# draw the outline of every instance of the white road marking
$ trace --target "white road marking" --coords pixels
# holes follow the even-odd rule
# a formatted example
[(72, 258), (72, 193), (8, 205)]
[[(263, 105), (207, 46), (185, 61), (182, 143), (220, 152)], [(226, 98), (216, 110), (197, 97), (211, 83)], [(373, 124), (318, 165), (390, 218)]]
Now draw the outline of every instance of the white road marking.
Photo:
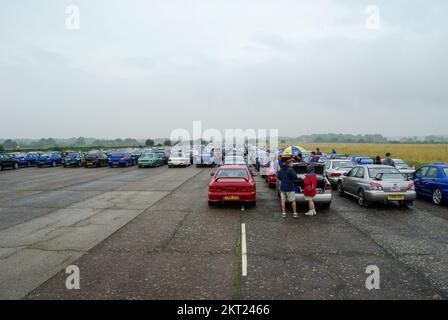
[(242, 255), (242, 276), (247, 276), (247, 255), (246, 236), (246, 232), (245, 225), (243, 222), (241, 228), (242, 235), (241, 239)]

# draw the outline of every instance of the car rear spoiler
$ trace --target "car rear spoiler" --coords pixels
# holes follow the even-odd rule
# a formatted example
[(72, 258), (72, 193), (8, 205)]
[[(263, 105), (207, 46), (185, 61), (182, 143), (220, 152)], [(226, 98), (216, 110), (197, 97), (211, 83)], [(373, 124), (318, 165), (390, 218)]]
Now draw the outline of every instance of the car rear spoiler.
[(244, 179), (245, 181), (249, 181), (249, 178), (247, 177), (219, 177), (215, 178), (216, 181), (223, 178), (238, 179)]

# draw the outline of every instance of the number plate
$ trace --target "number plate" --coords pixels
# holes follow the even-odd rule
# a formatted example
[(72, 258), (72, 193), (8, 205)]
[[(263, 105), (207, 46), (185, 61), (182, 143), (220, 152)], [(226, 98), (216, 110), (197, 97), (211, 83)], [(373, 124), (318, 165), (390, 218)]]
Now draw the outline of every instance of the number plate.
[(241, 198), (238, 196), (224, 196), (224, 200), (235, 201), (239, 200)]
[(388, 200), (397, 201), (404, 200), (405, 198), (405, 196), (403, 195), (389, 195), (388, 198)]

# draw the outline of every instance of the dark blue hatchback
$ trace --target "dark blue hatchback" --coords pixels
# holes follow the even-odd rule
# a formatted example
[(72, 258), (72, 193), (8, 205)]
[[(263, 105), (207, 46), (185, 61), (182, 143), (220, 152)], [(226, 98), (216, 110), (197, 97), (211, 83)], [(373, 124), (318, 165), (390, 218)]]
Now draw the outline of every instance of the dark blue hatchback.
[(413, 178), (417, 194), (417, 195), (428, 198), (432, 199), (433, 203), (437, 205), (440, 205), (448, 200), (448, 164), (444, 163), (436, 163), (423, 166), (415, 173)]

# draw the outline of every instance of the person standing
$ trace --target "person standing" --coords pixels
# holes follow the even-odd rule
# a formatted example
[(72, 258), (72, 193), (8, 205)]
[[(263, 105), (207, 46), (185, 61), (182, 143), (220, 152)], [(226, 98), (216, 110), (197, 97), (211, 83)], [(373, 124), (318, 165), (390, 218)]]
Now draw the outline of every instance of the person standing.
[(293, 168), (292, 169), (293, 164), (293, 160), (288, 160), (283, 166), (281, 171), (277, 174), (277, 178), (280, 182), (281, 210), (282, 208), (282, 218), (286, 218), (286, 201), (292, 203), (293, 213), (293, 218), (295, 219), (299, 218), (297, 211), (295, 197), (295, 187), (294, 183), (297, 179), (297, 175)]
[(320, 148), (317, 148), (316, 151), (316, 155), (321, 156), (322, 156), (322, 151), (321, 153)]
[(316, 155), (316, 152), (314, 151), (312, 151), (310, 159), (310, 163), (318, 163), (320, 158), (320, 156)]
[(392, 154), (388, 153), (387, 152), (386, 157), (383, 162), (384, 165), (386, 165), (390, 166), (395, 167), (395, 163), (391, 157), (391, 155)]
[(377, 165), (381, 165), (382, 164), (380, 156), (376, 156), (375, 161), (374, 159), (374, 164)]
[(304, 180), (304, 192), (305, 200), (308, 201), (309, 207), (309, 211), (304, 215), (311, 216), (316, 215), (315, 205), (313, 199), (317, 194), (317, 180), (315, 172), (315, 169), (313, 165), (309, 165), (307, 168), (307, 174)]

